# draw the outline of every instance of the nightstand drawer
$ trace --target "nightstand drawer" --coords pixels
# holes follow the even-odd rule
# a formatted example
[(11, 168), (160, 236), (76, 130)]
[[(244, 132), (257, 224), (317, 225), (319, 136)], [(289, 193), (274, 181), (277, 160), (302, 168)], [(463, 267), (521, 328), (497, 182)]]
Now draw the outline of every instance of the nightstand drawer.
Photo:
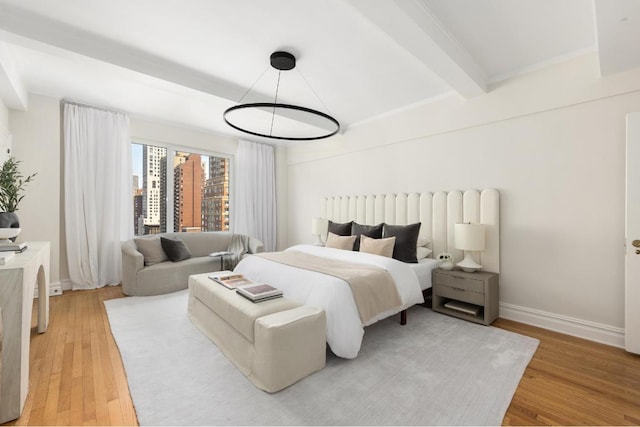
[(444, 286), (440, 284), (435, 284), (435, 292), (439, 295), (443, 297), (453, 299), (478, 305), (483, 306), (485, 301), (484, 300), (484, 295), (485, 294), (467, 290), (459, 287)]
[(435, 273), (435, 283), (438, 284), (475, 292), (480, 293), (484, 293), (484, 282), (481, 280), (472, 279), (460, 276), (456, 276), (451, 274), (441, 274)]

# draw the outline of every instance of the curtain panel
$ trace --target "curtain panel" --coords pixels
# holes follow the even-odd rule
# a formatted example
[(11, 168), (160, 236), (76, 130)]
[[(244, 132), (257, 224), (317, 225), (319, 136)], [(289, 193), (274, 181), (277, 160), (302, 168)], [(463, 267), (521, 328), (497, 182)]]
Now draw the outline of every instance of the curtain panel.
[(133, 213), (131, 148), (128, 116), (123, 113), (65, 102), (63, 116), (64, 150), (65, 221), (67, 254), (69, 273), (73, 289), (91, 289), (119, 283), (122, 275), (120, 242), (133, 237)]
[(238, 147), (233, 172), (234, 179), (232, 183), (233, 193), (231, 212), (231, 228), (234, 233), (246, 234), (261, 240), (264, 245), (265, 251), (276, 251), (276, 205), (275, 172), (274, 150), (273, 146), (240, 140)]

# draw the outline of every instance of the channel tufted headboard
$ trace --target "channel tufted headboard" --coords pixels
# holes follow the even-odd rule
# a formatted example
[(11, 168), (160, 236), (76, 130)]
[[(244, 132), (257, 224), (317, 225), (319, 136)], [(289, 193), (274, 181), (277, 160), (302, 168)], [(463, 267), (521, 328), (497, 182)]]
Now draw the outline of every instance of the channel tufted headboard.
[(433, 251), (433, 256), (446, 251), (453, 255), (456, 263), (464, 258), (463, 251), (454, 248), (454, 224), (464, 222), (481, 223), (485, 225), (485, 250), (480, 253), (474, 253), (475, 259), (479, 261), (485, 271), (500, 273), (499, 202), (499, 192), (494, 189), (422, 193), (327, 197), (322, 199), (320, 216), (335, 222), (355, 221), (362, 224), (373, 225), (383, 222), (394, 225), (403, 225), (421, 222), (420, 236), (429, 238), (432, 242), (429, 246)]

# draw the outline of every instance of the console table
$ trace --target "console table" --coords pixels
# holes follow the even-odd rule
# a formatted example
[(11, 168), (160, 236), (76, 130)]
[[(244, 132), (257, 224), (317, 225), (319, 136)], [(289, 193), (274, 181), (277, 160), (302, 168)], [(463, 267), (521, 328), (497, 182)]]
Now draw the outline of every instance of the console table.
[(5, 265), (0, 266), (0, 305), (2, 316), (2, 356), (0, 378), (0, 424), (20, 417), (27, 396), (29, 383), (29, 356), (32, 312), (35, 285), (38, 284), (38, 332), (43, 333), (47, 329), (49, 317), (49, 288), (50, 242), (26, 242), (27, 248), (23, 253), (17, 254)]

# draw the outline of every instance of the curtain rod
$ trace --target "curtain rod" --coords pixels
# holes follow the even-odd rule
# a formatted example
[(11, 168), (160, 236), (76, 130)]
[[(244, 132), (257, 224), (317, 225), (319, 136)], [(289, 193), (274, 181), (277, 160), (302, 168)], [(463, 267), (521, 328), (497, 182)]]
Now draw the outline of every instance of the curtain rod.
[(125, 111), (112, 108), (108, 107), (94, 105), (86, 103), (68, 99), (64, 98), (61, 102), (67, 104), (91, 108), (103, 111), (123, 114), (128, 115), (129, 113)]

